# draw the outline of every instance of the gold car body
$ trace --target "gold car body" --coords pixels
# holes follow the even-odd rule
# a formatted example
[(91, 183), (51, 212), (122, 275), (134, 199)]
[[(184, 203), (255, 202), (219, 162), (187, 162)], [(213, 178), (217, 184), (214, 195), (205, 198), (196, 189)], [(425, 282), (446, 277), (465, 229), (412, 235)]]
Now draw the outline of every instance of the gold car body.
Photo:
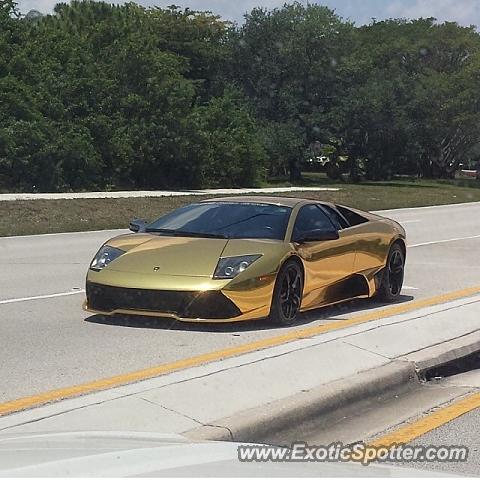
[[(87, 284), (138, 290), (170, 292), (191, 292), (194, 299), (210, 295), (214, 292), (220, 292), (238, 308), (239, 314), (233, 317), (221, 318), (186, 318), (173, 311), (164, 311), (127, 308), (119, 308), (107, 311), (93, 307), (85, 301), (84, 310), (103, 315), (132, 314), (173, 318), (182, 321), (230, 322), (263, 318), (269, 315), (276, 277), (283, 263), (290, 257), (295, 256), (302, 262), (304, 273), (304, 287), (301, 312), (355, 298), (365, 298), (373, 296), (377, 288), (378, 275), (386, 265), (388, 254), (392, 244), (399, 241), (405, 250), (405, 231), (397, 222), (377, 215), (349, 208), (365, 218), (367, 222), (339, 230), (339, 239), (298, 244), (291, 241), (293, 227), (298, 213), (302, 206), (310, 204), (332, 205), (325, 202), (283, 197), (243, 196), (206, 200), (216, 202), (266, 203), (291, 207), (292, 209), (284, 240), (195, 238), (162, 236), (149, 233), (136, 233), (121, 235), (108, 240), (105, 244), (123, 250), (124, 254), (100, 271), (88, 270)], [(233, 279), (220, 280), (212, 278), (219, 258), (261, 253), (261, 258)]]

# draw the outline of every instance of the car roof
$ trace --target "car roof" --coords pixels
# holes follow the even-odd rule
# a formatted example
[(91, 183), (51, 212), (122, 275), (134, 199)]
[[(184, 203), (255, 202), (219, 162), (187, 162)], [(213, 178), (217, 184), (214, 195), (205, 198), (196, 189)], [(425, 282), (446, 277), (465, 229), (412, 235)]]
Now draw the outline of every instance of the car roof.
[(254, 195), (250, 196), (238, 196), (215, 198), (207, 199), (202, 202), (220, 202), (243, 203), (262, 203), (267, 204), (284, 206), (293, 207), (300, 203), (309, 202), (318, 202), (315, 200), (309, 200), (301, 198), (290, 197), (276, 196), (259, 196)]
[(315, 199), (310, 199), (293, 197), (273, 196), (262, 196), (252, 195), (248, 196), (233, 196), (229, 197), (213, 198), (202, 200), (202, 202), (221, 203), (221, 202), (230, 203), (258, 203), (290, 207), (292, 208), (298, 205), (316, 203), (337, 209), (337, 206), (345, 208), (364, 216), (369, 219), (378, 218), (378, 216), (366, 211), (364, 211), (350, 207), (346, 207), (342, 205), (338, 205), (334, 203)]

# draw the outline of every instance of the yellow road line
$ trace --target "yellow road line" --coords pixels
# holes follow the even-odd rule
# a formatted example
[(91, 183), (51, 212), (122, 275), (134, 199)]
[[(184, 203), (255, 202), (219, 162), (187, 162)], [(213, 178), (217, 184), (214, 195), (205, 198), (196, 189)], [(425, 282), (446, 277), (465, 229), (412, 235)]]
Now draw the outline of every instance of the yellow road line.
[(480, 407), (480, 393), (476, 393), (468, 396), (450, 405), (435, 411), (423, 418), (408, 424), (395, 431), (376, 439), (372, 442), (369, 442), (369, 446), (376, 447), (388, 447), (395, 444), (405, 444), (471, 411)]
[(25, 409), (39, 406), (48, 403), (115, 387), (138, 381), (144, 380), (177, 371), (255, 351), (328, 332), (392, 316), (474, 295), (480, 293), (480, 286), (477, 286), (424, 299), (398, 305), (376, 311), (358, 315), (346, 320), (340, 320), (328, 324), (293, 330), (285, 334), (268, 338), (253, 342), (236, 346), (222, 350), (215, 351), (141, 370), (94, 381), (70, 387), (58, 389), (10, 401), (0, 404), (0, 416), (6, 415)]

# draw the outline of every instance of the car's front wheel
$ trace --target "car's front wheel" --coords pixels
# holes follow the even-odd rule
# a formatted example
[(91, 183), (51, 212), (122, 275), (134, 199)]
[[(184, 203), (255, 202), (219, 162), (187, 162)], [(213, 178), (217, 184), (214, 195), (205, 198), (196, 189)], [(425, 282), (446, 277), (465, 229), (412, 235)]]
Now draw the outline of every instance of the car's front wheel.
[(274, 289), (270, 314), (270, 319), (276, 323), (285, 326), (293, 325), (296, 321), (300, 310), (303, 293), (303, 274), (302, 269), (298, 262), (294, 260), (288, 260), (282, 267), (278, 273)]
[(396, 242), (391, 248), (388, 256), (386, 268), (384, 269), (381, 283), (377, 294), (380, 301), (392, 302), (398, 299), (402, 289), (404, 277), (404, 272), (405, 258), (402, 247)]

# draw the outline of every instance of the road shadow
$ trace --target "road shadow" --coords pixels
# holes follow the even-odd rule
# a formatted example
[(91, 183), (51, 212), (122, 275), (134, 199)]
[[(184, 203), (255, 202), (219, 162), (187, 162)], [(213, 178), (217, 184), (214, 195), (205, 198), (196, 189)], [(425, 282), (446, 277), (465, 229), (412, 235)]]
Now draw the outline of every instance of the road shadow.
[(294, 327), (284, 327), (276, 325), (267, 319), (226, 323), (184, 322), (161, 317), (118, 315), (109, 316), (95, 315), (86, 318), (85, 322), (106, 325), (131, 328), (190, 331), (218, 333), (230, 333), (293, 328), (310, 324), (316, 321), (337, 321), (348, 320), (340, 316), (362, 312), (412, 301), (414, 297), (402, 294), (394, 304), (378, 302), (374, 299), (356, 299), (338, 305), (323, 307), (303, 313)]

